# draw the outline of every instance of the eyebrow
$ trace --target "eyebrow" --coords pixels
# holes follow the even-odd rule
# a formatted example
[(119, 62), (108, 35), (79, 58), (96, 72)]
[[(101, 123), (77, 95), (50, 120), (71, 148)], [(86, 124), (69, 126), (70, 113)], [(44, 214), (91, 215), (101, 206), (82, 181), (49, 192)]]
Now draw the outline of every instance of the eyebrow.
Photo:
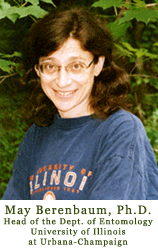
[[(41, 58), (41, 62), (48, 61), (58, 61), (56, 58), (52, 57), (48, 57), (46, 58)], [(69, 58), (69, 61), (78, 59), (85, 60), (86, 58), (75, 56), (73, 56)]]

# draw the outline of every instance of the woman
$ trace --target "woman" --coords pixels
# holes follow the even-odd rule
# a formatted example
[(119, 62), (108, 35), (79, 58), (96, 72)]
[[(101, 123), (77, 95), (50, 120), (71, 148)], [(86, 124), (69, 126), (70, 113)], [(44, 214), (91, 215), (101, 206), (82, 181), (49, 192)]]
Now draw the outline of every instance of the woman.
[(52, 199), (79, 200), (98, 199), (102, 200), (129, 199), (158, 199), (158, 170), (155, 157), (141, 121), (136, 117), (122, 108), (130, 88), (126, 72), (115, 65), (112, 59), (112, 52), (113, 44), (111, 36), (107, 29), (87, 11), (75, 8), (68, 10), (56, 10), (45, 17), (35, 24), (27, 41), (24, 53), (25, 68), (32, 83), (36, 87), (32, 96), (32, 111), (36, 122), (28, 131), (19, 149), (13, 168), (13, 175), (2, 199), (20, 199), (45, 200)]

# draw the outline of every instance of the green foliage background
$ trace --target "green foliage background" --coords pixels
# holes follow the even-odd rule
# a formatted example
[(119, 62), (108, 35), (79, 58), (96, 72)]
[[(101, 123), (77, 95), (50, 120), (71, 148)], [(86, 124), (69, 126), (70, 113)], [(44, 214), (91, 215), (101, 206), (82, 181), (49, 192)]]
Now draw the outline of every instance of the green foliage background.
[(84, 5), (88, 8), (92, 8), (96, 10), (97, 15), (101, 16), (113, 34), (116, 42), (116, 59), (118, 64), (126, 69), (130, 76), (132, 88), (131, 98), (133, 102), (132, 112), (140, 118), (143, 122), (158, 162), (158, 68), (158, 0), (105, 0), (87, 0), (83, 1), (79, 0), (27, 0), (0, 0), (0, 111), (0, 181), (0, 197), (1, 199), (12, 173), (12, 164), (19, 146), (27, 130), (31, 124), (28, 120), (24, 119), (24, 112), (22, 108), (28, 97), (30, 91), (21, 85), (19, 79), (23, 74), (20, 61), (21, 56), (20, 49), (22, 39), (26, 36), (29, 28), (38, 18), (42, 17), (53, 8), (57, 8), (61, 4), (74, 5)]

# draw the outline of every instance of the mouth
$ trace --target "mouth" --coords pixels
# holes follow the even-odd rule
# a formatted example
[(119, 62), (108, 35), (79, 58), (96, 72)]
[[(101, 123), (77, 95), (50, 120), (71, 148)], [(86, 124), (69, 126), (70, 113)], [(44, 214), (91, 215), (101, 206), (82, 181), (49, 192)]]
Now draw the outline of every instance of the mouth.
[(55, 90), (56, 95), (59, 97), (63, 98), (67, 98), (73, 96), (74, 94), (77, 90), (67, 91), (59, 91)]

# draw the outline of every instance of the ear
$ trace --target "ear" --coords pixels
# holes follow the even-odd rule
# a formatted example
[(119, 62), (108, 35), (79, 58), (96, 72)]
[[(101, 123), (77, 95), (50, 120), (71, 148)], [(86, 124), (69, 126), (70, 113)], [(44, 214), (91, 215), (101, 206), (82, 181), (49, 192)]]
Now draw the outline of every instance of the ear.
[(34, 67), (34, 68), (38, 77), (40, 77), (40, 72), (36, 64)]
[(94, 75), (97, 76), (100, 74), (103, 68), (104, 63), (105, 59), (105, 56), (100, 56), (98, 59), (97, 65), (96, 63), (95, 66), (95, 71)]

